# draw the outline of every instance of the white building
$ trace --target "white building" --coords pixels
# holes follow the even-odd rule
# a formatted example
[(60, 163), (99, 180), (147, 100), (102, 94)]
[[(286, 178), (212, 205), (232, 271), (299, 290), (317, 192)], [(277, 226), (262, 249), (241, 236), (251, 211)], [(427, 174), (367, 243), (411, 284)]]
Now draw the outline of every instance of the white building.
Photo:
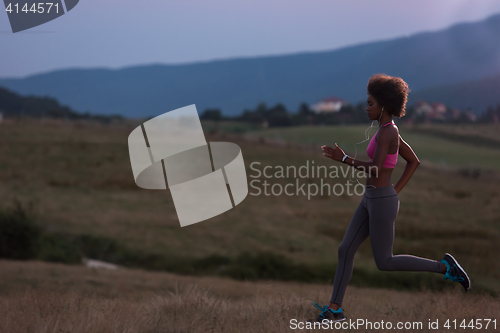
[(443, 103), (439, 102), (428, 103), (427, 101), (420, 100), (422, 101), (418, 101), (415, 107), (415, 112), (417, 116), (424, 115), (425, 119), (432, 120), (440, 120), (444, 121), (446, 119), (447, 107)]
[(418, 115), (424, 114), (426, 115), (432, 112), (433, 112), (433, 108), (428, 102), (424, 101), (420, 100), (422, 101), (418, 101), (415, 107), (415, 113)]
[(317, 113), (328, 112), (338, 112), (343, 106), (347, 106), (351, 104), (347, 101), (336, 97), (329, 97), (331, 98), (324, 99), (318, 102), (318, 103), (311, 106), (311, 110), (312, 110)]

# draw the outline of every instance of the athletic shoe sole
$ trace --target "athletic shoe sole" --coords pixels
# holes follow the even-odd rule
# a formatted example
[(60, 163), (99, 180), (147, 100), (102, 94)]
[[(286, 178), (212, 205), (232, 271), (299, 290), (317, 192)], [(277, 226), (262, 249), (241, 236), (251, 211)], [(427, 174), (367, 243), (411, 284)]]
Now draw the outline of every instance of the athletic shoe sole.
[(456, 259), (450, 254), (448, 253), (446, 253), (445, 256), (449, 256), (453, 261), (454, 263), (459, 269), (466, 277), (468, 282), (468, 288), (465, 289), (465, 291), (468, 291), (470, 289), (471, 283), (469, 278), (467, 274), (464, 269), (460, 266)]
[(329, 320), (332, 322), (340, 322), (346, 320), (345, 316), (344, 318), (336, 320)]
[[(344, 321), (346, 320), (345, 316), (344, 318), (335, 320), (333, 319), (323, 319), (326, 320), (329, 322), (339, 322)], [(305, 321), (308, 322), (313, 323), (317, 321), (313, 319), (309, 319)]]

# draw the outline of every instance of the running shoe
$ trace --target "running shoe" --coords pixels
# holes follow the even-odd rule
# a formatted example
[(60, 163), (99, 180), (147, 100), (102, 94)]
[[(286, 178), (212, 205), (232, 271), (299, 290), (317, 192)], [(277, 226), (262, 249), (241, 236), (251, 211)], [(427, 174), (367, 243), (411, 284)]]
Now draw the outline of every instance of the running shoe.
[(326, 305), (322, 308), (320, 305), (315, 302), (311, 303), (320, 310), (323, 311), (314, 319), (308, 319), (307, 322), (323, 322), (324, 320), (328, 320), (329, 322), (333, 322), (342, 321), (346, 319), (344, 315), (343, 310), (344, 309), (340, 308), (336, 311), (330, 308)]
[(440, 262), (446, 265), (447, 271), (445, 274), (444, 279), (448, 279), (452, 281), (456, 281), (460, 283), (464, 287), (465, 291), (469, 290), (471, 285), (470, 280), (464, 269), (463, 269), (452, 255), (447, 252), (444, 257)]

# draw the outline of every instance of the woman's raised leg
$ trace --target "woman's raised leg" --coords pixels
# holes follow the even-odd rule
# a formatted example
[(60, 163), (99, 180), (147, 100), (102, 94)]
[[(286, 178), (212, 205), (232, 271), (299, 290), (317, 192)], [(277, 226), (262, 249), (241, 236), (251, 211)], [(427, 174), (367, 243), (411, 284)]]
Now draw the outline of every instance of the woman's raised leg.
[(371, 198), (367, 198), (367, 207), (370, 217), (369, 227), (370, 233), (370, 240), (375, 261), (378, 269), (385, 271), (424, 271), (442, 273), (444, 265), (438, 261), (423, 258), (410, 255), (393, 255), (393, 248), (395, 229), (395, 220), (399, 210), (399, 199), (397, 195), (388, 196), (382, 195), (378, 197), (375, 193)]

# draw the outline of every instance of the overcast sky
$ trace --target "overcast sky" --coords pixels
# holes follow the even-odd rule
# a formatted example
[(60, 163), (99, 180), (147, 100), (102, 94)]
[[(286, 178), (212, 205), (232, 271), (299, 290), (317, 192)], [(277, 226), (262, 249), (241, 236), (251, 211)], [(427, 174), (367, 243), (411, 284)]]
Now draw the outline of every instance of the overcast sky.
[(12, 34), (6, 11), (0, 12), (0, 77), (17, 77), (64, 68), (85, 68), (104, 67), (113, 68), (154, 63), (183, 63), (240, 57), (249, 57), (335, 49), (345, 46), (409, 35), (420, 32), (440, 30), (456, 23), (478, 21), (500, 12), (500, 0), (420, 0), (416, 1), (386, 0), (187, 0), (172, 1), (168, 0), (82, 0), (73, 10), (53, 21), (20, 33)]

